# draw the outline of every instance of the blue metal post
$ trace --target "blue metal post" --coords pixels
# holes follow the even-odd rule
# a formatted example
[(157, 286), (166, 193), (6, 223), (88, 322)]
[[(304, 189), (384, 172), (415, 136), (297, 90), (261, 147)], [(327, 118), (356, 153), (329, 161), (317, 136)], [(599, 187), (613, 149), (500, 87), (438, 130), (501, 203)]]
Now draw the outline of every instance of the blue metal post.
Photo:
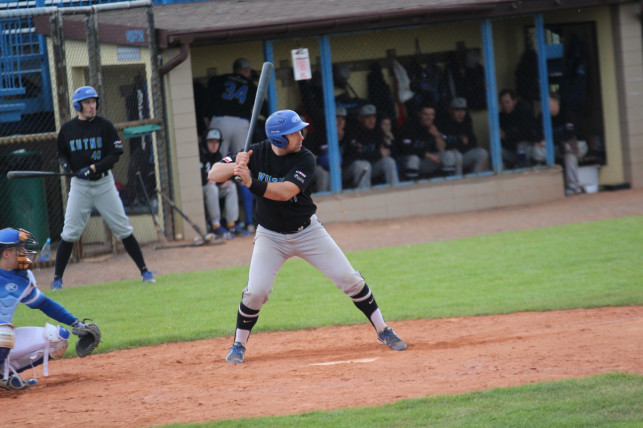
[(40, 95), (43, 102), (42, 110), (47, 111), (53, 111), (53, 105), (51, 81), (50, 79), (48, 58), (46, 41), (44, 35), (38, 35), (39, 52), (42, 59), (39, 61), (41, 70), (40, 72), (42, 84), (42, 91)]
[(321, 36), (320, 41), (321, 67), (322, 75), (323, 95), (325, 110), (325, 122), (326, 126), (330, 168), (331, 188), (332, 192), (341, 192), (341, 169), (339, 151), (339, 143), (337, 139), (336, 114), (334, 94), (334, 88), (332, 72), (332, 62), (330, 44), (330, 38), (327, 36)]
[[(275, 81), (275, 73), (274, 71), (271, 77), (267, 95), (268, 101), (268, 108), (270, 115), (277, 110), (277, 99)], [(274, 64), (274, 56), (273, 41), (269, 40), (264, 42), (264, 56), (266, 61)]]
[(546, 160), (548, 165), (553, 165), (554, 161), (553, 133), (551, 123), (551, 116), (549, 106), (549, 85), (547, 63), (547, 57), (544, 22), (542, 14), (536, 14), (534, 20), (536, 39), (540, 85), (541, 108), (543, 120), (542, 126), (546, 142)]
[(485, 68), (486, 92), (487, 101), (491, 159), (494, 172), (500, 173), (503, 167), (500, 137), (499, 116), (497, 89), (496, 81), (495, 62), (492, 26), (491, 20), (485, 18), (481, 23), (481, 27), (483, 46), (483, 52)]

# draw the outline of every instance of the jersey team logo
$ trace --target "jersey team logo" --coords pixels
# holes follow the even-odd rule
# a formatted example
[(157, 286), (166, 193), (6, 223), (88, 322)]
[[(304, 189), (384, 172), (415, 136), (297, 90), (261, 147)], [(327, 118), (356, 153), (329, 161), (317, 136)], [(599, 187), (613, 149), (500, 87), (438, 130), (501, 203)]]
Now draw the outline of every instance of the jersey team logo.
[(13, 283), (7, 283), (5, 286), (6, 291), (10, 293), (16, 291), (18, 288), (17, 284)]

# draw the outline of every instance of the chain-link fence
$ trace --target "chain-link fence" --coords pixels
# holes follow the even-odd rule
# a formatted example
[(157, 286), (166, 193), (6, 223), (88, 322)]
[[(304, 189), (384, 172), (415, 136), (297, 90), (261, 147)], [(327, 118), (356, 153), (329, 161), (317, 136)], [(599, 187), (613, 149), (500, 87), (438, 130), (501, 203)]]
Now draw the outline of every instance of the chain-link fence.
[[(156, 240), (156, 236), (141, 236), (136, 224), (145, 216), (149, 221), (149, 207), (144, 196), (146, 191), (162, 221), (168, 217), (155, 193), (156, 187), (166, 188), (169, 179), (161, 96), (151, 2), (143, 1), (85, 7), (24, 9), (0, 12), (0, 24), (4, 30), (1, 57), (9, 57), (6, 52), (14, 53), (3, 63), (3, 81), (0, 93), (2, 113), (13, 108), (12, 115), (2, 114), (0, 124), (0, 166), (0, 227), (21, 227), (31, 231), (42, 245), (50, 237), (54, 251), (60, 238), (69, 188), (69, 177), (52, 177), (7, 180), (6, 172), (12, 170), (60, 171), (57, 159), (57, 128), (77, 115), (70, 98), (75, 89), (87, 85), (94, 87), (100, 96), (99, 114), (114, 123), (122, 140), (124, 152), (112, 170), (120, 197), (141, 242)], [(94, 211), (74, 251), (74, 259), (120, 251), (118, 240), (114, 237), (98, 212)], [(12, 23), (21, 23), (22, 30), (9, 33), (37, 34), (42, 39), (36, 45), (27, 38), (14, 37), (8, 41), (6, 28)], [(41, 111), (34, 114), (26, 107), (35, 93), (43, 100)], [(34, 61), (36, 55), (47, 67), (37, 70), (28, 68), (29, 60)], [(32, 51), (31, 56), (24, 53), (28, 46)], [(12, 68), (5, 66), (10, 61)]]

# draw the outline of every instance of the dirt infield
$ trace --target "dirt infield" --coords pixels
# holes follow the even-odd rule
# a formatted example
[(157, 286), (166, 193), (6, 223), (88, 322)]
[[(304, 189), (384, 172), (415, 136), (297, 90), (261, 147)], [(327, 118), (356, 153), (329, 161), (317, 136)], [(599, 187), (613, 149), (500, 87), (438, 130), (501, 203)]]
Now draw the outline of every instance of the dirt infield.
[[(40, 383), (29, 391), (0, 393), (4, 426), (68, 426), (135, 427), (247, 417), (301, 413), (307, 411), (378, 405), (407, 398), (456, 393), (619, 371), (643, 374), (643, 354), (639, 335), (643, 331), (643, 306), (460, 318), (390, 322), (409, 345), (408, 351), (395, 352), (379, 344), (370, 325), (332, 327), (294, 332), (253, 334), (245, 365), (226, 364), (224, 358), (231, 341), (229, 337), (112, 352), (83, 359), (67, 359), (50, 363), (51, 376), (45, 379), (38, 370)], [(545, 204), (482, 212), (347, 224), (328, 224), (328, 229), (345, 251), (399, 245), (643, 214), (643, 190), (629, 190), (576, 196)], [(236, 239), (220, 246), (157, 251), (144, 247), (146, 259), (157, 275), (228, 266), (247, 265), (252, 249), (251, 237)], [(134, 264), (126, 255), (71, 264), (65, 276), (65, 288), (138, 276)], [(40, 287), (47, 290), (53, 276), (52, 268), (35, 271)]]

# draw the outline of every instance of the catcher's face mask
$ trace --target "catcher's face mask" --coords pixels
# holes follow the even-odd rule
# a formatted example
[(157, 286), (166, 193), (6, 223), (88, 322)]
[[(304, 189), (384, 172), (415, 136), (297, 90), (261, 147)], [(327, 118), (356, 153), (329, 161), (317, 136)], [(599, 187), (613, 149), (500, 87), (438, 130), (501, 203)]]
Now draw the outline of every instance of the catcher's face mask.
[(0, 231), (0, 245), (3, 250), (16, 247), (16, 252), (18, 263), (18, 269), (26, 270), (31, 268), (34, 259), (37, 254), (38, 246), (37, 242), (31, 233), (23, 229), (4, 229)]

